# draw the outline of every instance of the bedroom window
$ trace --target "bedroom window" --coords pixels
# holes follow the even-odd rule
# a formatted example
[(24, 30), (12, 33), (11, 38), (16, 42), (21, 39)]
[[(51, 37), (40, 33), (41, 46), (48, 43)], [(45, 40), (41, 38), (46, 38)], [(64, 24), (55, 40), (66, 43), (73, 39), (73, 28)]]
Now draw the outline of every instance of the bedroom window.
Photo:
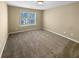
[(21, 15), (21, 22), (20, 20), (21, 26), (27, 26), (32, 25), (36, 25), (36, 13), (32, 12), (22, 12)]

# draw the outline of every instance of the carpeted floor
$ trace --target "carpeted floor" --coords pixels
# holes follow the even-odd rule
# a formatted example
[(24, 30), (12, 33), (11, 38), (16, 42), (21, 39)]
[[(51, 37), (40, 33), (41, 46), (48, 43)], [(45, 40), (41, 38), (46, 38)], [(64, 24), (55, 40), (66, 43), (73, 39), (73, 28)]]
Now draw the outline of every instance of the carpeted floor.
[(4, 50), (2, 56), (4, 58), (52, 58), (50, 57), (54, 58), (58, 58), (63, 57), (61, 58), (66, 57), (66, 58), (71, 57), (79, 57), (79, 44), (74, 42), (70, 40), (55, 34), (44, 30), (38, 30), (34, 31), (31, 31), (19, 33), (15, 34), (9, 35), (9, 37)]

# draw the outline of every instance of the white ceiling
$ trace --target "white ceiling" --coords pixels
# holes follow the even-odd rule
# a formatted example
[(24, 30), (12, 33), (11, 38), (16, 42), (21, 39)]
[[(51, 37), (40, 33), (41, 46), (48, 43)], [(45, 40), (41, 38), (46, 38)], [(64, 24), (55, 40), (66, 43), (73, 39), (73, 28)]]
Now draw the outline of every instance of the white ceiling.
[(7, 1), (7, 4), (13, 6), (21, 7), (34, 9), (43, 10), (56, 7), (59, 6), (68, 4), (73, 3), (75, 3), (75, 1), (43, 1), (45, 2), (41, 5), (39, 4), (35, 1)]

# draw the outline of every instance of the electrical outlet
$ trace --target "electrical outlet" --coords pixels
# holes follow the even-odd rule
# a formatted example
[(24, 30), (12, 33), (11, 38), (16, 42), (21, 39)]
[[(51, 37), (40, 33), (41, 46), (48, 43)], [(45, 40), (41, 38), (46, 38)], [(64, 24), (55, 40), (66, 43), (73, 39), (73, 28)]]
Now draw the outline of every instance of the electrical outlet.
[(71, 36), (75, 35), (73, 34), (75, 33), (70, 33)]
[(18, 28), (15, 29), (18, 30)]
[(66, 33), (65, 31), (64, 33)]

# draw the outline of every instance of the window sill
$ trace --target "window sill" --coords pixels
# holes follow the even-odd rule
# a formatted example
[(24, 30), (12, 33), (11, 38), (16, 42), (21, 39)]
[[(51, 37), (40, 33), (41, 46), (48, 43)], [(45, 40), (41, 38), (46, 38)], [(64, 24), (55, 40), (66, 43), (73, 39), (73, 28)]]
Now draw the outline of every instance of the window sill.
[(37, 25), (35, 24), (31, 24), (27, 25), (20, 25), (21, 27), (28, 26)]

